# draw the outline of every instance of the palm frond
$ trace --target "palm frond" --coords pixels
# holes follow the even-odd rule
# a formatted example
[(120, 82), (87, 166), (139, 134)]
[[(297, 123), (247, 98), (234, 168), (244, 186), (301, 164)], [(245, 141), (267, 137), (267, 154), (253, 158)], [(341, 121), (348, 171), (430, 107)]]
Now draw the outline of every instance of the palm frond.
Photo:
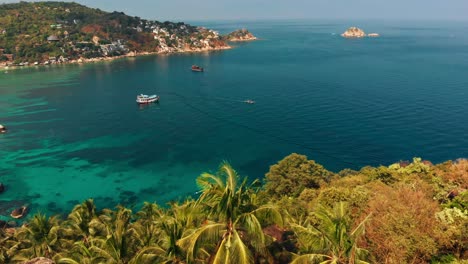
[(79, 262), (74, 260), (70, 258), (60, 258), (58, 262), (60, 264), (83, 264), (83, 261), (81, 261)]
[(161, 248), (156, 246), (151, 246), (153, 247), (146, 247), (140, 250), (128, 263), (131, 264), (142, 264), (146, 263), (150, 264), (152, 263), (156, 263), (156, 259), (160, 258), (165, 256), (165, 250)]
[(266, 205), (258, 208), (252, 211), (252, 213), (256, 215), (259, 219), (261, 219), (266, 222), (271, 223), (277, 224), (281, 226), (284, 226), (284, 220), (283, 216), (276, 206), (270, 205)]
[(330, 257), (326, 255), (320, 254), (306, 254), (304, 255), (296, 256), (291, 263), (292, 264), (315, 264), (328, 263), (329, 260), (330, 262)]
[(197, 185), (199, 186), (202, 191), (209, 190), (215, 187), (220, 189), (224, 189), (225, 186), (222, 178), (217, 175), (215, 175), (208, 173), (202, 173), (196, 180)]
[(225, 174), (226, 176), (226, 188), (231, 190), (234, 193), (237, 187), (237, 181), (238, 177), (237, 172), (233, 169), (229, 163), (225, 162), (223, 162), (220, 167), (220, 172)]
[(242, 229), (249, 237), (249, 239), (252, 245), (258, 250), (263, 249), (265, 243), (265, 239), (261, 225), (255, 214), (251, 213), (247, 213), (242, 215), (236, 220), (235, 225), (236, 229), (242, 228)]
[(215, 264), (227, 264), (244, 263), (242, 264), (254, 263), (254, 261), (251, 253), (247, 246), (244, 243), (240, 237), (238, 232), (234, 231), (233, 233), (226, 236), (223, 240), (214, 256), (212, 263)]
[(222, 235), (223, 229), (225, 232), (225, 224), (214, 223), (212, 224), (208, 224), (198, 229), (191, 234), (179, 240), (176, 245), (178, 245), (187, 252), (187, 257), (192, 260), (196, 256), (198, 251), (207, 243), (211, 243), (214, 244), (218, 242)]
[(232, 252), (233, 252), (232, 257), (232, 262), (230, 263), (253, 263), (253, 259), (251, 254), (248, 248), (239, 236), (239, 233), (236, 231), (234, 231), (233, 236), (234, 237), (233, 241)]
[(368, 214), (365, 219), (361, 221), (357, 227), (351, 232), (351, 236), (354, 237), (359, 237), (365, 234), (365, 224), (370, 220), (372, 213)]

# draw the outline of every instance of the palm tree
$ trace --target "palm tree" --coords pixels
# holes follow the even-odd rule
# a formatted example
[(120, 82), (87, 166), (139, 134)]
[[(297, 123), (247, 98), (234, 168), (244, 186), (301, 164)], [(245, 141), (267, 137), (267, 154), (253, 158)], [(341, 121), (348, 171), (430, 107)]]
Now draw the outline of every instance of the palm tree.
[(135, 231), (135, 237), (138, 242), (139, 246), (145, 247), (157, 245), (160, 240), (161, 232), (159, 228), (161, 220), (165, 213), (162, 209), (157, 206), (157, 204), (145, 202), (141, 210), (136, 213), (136, 221), (132, 225)]
[[(127, 263), (131, 257), (134, 243), (132, 235), (133, 230), (130, 226), (131, 214), (131, 210), (119, 206), (116, 212), (108, 209), (104, 209), (101, 214), (95, 217), (90, 221), (85, 220), (81, 221), (81, 216), (82, 210), (92, 212), (93, 210), (88, 211), (86, 208), (93, 208), (88, 206), (82, 207), (78, 206), (76, 212), (81, 212), (76, 214), (78, 221), (76, 221), (76, 230), (81, 230), (85, 233), (87, 233), (86, 238), (74, 243), (70, 251), (65, 254), (60, 254), (58, 263)], [(83, 223), (88, 227), (87, 229), (80, 226), (78, 223)], [(90, 214), (84, 213), (85, 216)]]
[(11, 258), (11, 252), (13, 251), (9, 250), (16, 244), (17, 244), (12, 234), (8, 234), (5, 230), (4, 228), (0, 228), (0, 263), (9, 263), (9, 262)]
[(73, 240), (82, 240), (86, 243), (88, 243), (88, 239), (90, 235), (90, 228), (89, 224), (96, 216), (97, 218), (96, 212), (96, 208), (93, 199), (89, 199), (80, 204), (75, 206), (72, 211), (68, 216), (68, 218), (64, 225), (66, 226), (67, 232), (69, 235), (73, 237)]
[(170, 261), (170, 263), (183, 263), (187, 256), (182, 248), (177, 243), (183, 236), (186, 231), (192, 230), (203, 222), (206, 218), (197, 202), (191, 199), (190, 199), (181, 204), (172, 203), (168, 215), (163, 219), (161, 228), (165, 234), (164, 239), (162, 242), (162, 247), (166, 249), (166, 256)]
[(16, 235), (18, 242), (10, 250), (14, 255), (13, 260), (18, 261), (22, 261), (38, 257), (45, 257), (52, 258), (56, 253), (56, 249), (59, 245), (59, 237), (58, 232), (60, 227), (59, 225), (59, 221), (55, 216), (49, 217), (43, 214), (38, 213), (26, 224), (17, 230)]
[(366, 250), (358, 247), (358, 240), (364, 234), (365, 228), (365, 224), (368, 220), (370, 215), (357, 225), (358, 226), (351, 231), (351, 222), (349, 218), (347, 203), (341, 202), (335, 205), (332, 209), (320, 206), (314, 214), (319, 224), (314, 225), (309, 220), (302, 224), (293, 224), (292, 226), (298, 239), (300, 250), (299, 256), (294, 259), (293, 264), (328, 263), (338, 264), (351, 263), (367, 263), (365, 260), (368, 254)]
[(56, 256), (57, 262), (60, 263), (76, 263), (89, 264), (98, 262), (104, 259), (101, 256), (90, 250), (94, 245), (92, 242), (93, 236), (96, 232), (91, 223), (99, 222), (95, 204), (93, 199), (87, 199), (81, 204), (76, 205), (68, 216), (67, 220), (64, 222), (62, 230), (66, 237), (68, 237), (75, 242)]
[(160, 246), (164, 253), (161, 259), (164, 260), (162, 263), (172, 263), (174, 264), (179, 263), (183, 263), (183, 260), (187, 258), (183, 251), (177, 243), (178, 240), (182, 238), (183, 233), (184, 229), (181, 223), (176, 219), (172, 217), (166, 217), (161, 224), (161, 229), (163, 233), (161, 235)]
[[(97, 218), (93, 219), (90, 223), (90, 234), (94, 236), (91, 238), (89, 250), (101, 258), (106, 259), (106, 263), (114, 263), (118, 264), (125, 263), (134, 264), (155, 263), (156, 260), (163, 252), (160, 247), (151, 244), (145, 245), (141, 244), (141, 231), (139, 234), (131, 222), (132, 213), (129, 209), (119, 206), (116, 212), (107, 209)], [(154, 232), (154, 229), (143, 229), (144, 232)]]
[(91, 250), (92, 247), (94, 246), (92, 240), (84, 242), (85, 241), (79, 241), (75, 242), (73, 246), (69, 251), (70, 252), (59, 253), (55, 258), (59, 264), (96, 264), (105, 262), (106, 258)]
[(178, 240), (182, 238), (183, 233), (187, 228), (192, 227), (195, 222), (202, 222), (197, 219), (200, 214), (198, 208), (193, 200), (187, 200), (182, 204), (172, 203), (170, 209), (164, 210), (160, 208), (154, 203), (145, 203), (142, 209), (137, 214), (137, 221), (132, 224), (134, 231), (134, 235), (136, 240), (142, 248), (134, 259), (135, 263), (142, 263), (144, 258), (151, 257), (159, 263), (182, 263), (187, 258), (183, 251), (177, 243)]
[(140, 249), (138, 252), (130, 262), (131, 263), (144, 263), (148, 261), (153, 261), (147, 263), (154, 263), (157, 259), (157, 263), (167, 263), (168, 259), (166, 257), (169, 253), (169, 251), (161, 245), (165, 241), (167, 236), (163, 229), (164, 223), (163, 219), (167, 217), (166, 212), (153, 203), (149, 203), (145, 202), (143, 207), (137, 214), (137, 221), (132, 224), (134, 232), (135, 241), (138, 245)]
[(181, 226), (186, 229), (195, 227), (202, 223), (206, 218), (206, 214), (202, 210), (202, 209), (197, 201), (189, 199), (180, 204), (175, 202), (171, 203), (171, 206), (168, 214), (178, 221)]
[(255, 192), (252, 187), (255, 182), (249, 187), (246, 178), (238, 184), (239, 177), (234, 169), (227, 163), (222, 163), (216, 175), (205, 173), (198, 177), (197, 183), (201, 188), (201, 195), (196, 203), (206, 209), (207, 219), (202, 225), (186, 234), (178, 243), (187, 253), (187, 261), (201, 261), (209, 255), (208, 263), (254, 263), (254, 254), (266, 256), (265, 238), (261, 223), (264, 218), (269, 223), (278, 223), (282, 225), (282, 217), (275, 207), (266, 205), (262, 206), (257, 206)]
[(90, 226), (90, 232), (93, 236), (92, 240), (93, 246), (89, 248), (112, 263), (124, 263), (131, 258), (135, 245), (133, 236), (134, 230), (131, 226), (130, 222), (132, 215), (132, 210), (119, 206), (116, 212), (109, 210), (103, 210), (103, 214), (91, 221)]

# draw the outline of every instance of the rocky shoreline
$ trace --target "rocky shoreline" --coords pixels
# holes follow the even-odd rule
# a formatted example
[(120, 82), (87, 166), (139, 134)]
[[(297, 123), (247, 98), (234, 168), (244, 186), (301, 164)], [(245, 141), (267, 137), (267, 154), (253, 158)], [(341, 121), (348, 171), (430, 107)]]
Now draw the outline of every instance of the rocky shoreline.
[(42, 66), (55, 65), (77, 64), (81, 64), (98, 62), (111, 61), (119, 59), (141, 56), (171, 54), (190, 53), (207, 52), (231, 49), (233, 48), (227, 42), (233, 42), (252, 41), (258, 39), (253, 34), (246, 29), (240, 29), (229, 34), (218, 41), (214, 41), (210, 43), (202, 43), (206, 45), (199, 47), (193, 47), (189, 46), (181, 47), (165, 47), (153, 52), (143, 51), (144, 52), (131, 51), (122, 55), (97, 57), (93, 58), (83, 58), (68, 60), (69, 59), (57, 58), (45, 62), (30, 64), (12, 65), (5, 62), (0, 64), (0, 71), (4, 71), (6, 73), (10, 70), (34, 67)]
[(232, 49), (232, 47), (228, 45), (223, 46), (206, 48), (189, 49), (166, 51), (144, 52), (130, 52), (124, 55), (104, 57), (90, 58), (91, 59), (82, 58), (75, 60), (71, 60), (62, 62), (58, 62), (50, 64), (43, 64), (45, 63), (27, 65), (19, 66), (6, 65), (6, 63), (0, 64), (0, 71), (6, 72), (9, 70), (15, 70), (19, 69), (36, 67), (54, 65), (82, 64), (110, 61), (119, 59), (137, 57), (143, 56), (158, 55), (166, 55), (186, 53), (196, 53), (217, 51), (224, 50)]

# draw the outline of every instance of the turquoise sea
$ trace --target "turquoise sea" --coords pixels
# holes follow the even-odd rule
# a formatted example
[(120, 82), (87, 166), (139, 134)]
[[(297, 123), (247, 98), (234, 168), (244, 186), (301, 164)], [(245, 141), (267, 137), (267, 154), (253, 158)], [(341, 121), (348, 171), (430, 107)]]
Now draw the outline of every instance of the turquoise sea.
[[(240, 174), (252, 178), (263, 178), (270, 166), (292, 152), (302, 153), (333, 171), (349, 168), (358, 169), (367, 165), (384, 165), (418, 156), (436, 163), (468, 156), (468, 25), (454, 22), (338, 21), (312, 21), (200, 22), (193, 23), (219, 30), (222, 34), (244, 26), (259, 37), (259, 41), (233, 44), (234, 49), (219, 52), (148, 56), (94, 64), (36, 67), (0, 72), (0, 123), (9, 127), (9, 133), (0, 135), (0, 180), (8, 188), (0, 196), (0, 214), (7, 215), (13, 207), (27, 203), (33, 212), (59, 213), (92, 196), (99, 207), (112, 207), (119, 203), (134, 207), (144, 201), (165, 202), (196, 194), (195, 178), (204, 171), (215, 171), (220, 162), (229, 161)], [(378, 38), (344, 39), (338, 35), (353, 25), (382, 35)], [(160, 103), (144, 106), (135, 105), (135, 96), (140, 93), (161, 95)], [(205, 73), (194, 73), (189, 70), (192, 63), (205, 67)], [(246, 99), (256, 100), (254, 105), (242, 103)]]

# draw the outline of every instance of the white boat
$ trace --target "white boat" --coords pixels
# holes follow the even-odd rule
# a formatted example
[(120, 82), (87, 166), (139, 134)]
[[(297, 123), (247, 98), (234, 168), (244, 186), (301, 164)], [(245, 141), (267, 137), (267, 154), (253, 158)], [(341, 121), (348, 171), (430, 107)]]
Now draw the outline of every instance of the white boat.
[(157, 102), (159, 100), (159, 96), (157, 95), (149, 95), (139, 94), (141, 95), (137, 95), (136, 102), (139, 104), (146, 104), (154, 102)]

